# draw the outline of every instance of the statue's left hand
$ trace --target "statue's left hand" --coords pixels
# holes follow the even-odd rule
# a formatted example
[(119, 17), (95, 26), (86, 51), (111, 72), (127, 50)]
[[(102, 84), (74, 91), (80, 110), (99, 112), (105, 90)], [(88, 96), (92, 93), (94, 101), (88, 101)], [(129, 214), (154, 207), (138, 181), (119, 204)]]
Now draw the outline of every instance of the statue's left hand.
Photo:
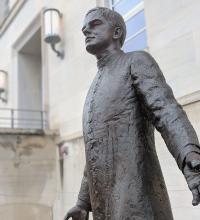
[(184, 174), (188, 185), (191, 191), (193, 196), (193, 200), (192, 203), (194, 207), (200, 203), (200, 154), (199, 154), (195, 152), (190, 152), (186, 157), (185, 161), (185, 165), (183, 171)]

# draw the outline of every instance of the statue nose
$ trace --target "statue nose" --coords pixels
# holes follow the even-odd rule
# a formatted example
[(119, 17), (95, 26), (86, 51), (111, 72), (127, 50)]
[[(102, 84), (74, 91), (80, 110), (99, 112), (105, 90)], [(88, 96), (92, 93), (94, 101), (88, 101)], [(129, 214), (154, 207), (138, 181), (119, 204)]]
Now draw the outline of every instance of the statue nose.
[(87, 25), (87, 27), (86, 25), (82, 31), (85, 36), (86, 36), (91, 33), (90, 27)]
[(87, 38), (88, 34), (92, 33), (86, 29), (86, 30), (83, 31), (83, 33)]

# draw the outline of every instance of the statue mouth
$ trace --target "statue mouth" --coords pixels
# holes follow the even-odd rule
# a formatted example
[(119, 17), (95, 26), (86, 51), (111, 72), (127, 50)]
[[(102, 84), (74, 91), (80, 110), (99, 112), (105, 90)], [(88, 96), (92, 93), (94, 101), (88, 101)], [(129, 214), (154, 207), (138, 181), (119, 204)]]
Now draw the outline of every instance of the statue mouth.
[(91, 37), (86, 37), (85, 41), (86, 43), (90, 41), (96, 37), (93, 37), (89, 36)]

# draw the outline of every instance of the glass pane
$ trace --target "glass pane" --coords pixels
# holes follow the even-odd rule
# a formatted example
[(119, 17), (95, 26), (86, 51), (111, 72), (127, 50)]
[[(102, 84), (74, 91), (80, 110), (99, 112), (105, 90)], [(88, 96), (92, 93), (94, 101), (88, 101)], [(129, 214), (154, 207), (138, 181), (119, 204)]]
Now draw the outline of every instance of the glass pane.
[(17, 1), (18, 0), (8, 0), (9, 4), (9, 8), (12, 8)]
[(138, 35), (134, 38), (128, 41), (124, 44), (123, 49), (125, 52), (129, 52), (138, 50), (142, 50), (146, 48), (147, 46), (147, 36), (146, 31), (144, 31)]
[(118, 4), (117, 2), (117, 4), (114, 8), (114, 10), (118, 12), (122, 15), (126, 14), (128, 11), (129, 11), (139, 3), (142, 1), (140, 0), (121, 0), (121, 2), (120, 0)]
[(11, 12), (15, 5), (15, 4), (19, 3), (19, 5), (22, 1), (26, 1), (24, 0), (0, 0), (1, 3), (0, 4), (0, 26), (4, 20), (8, 17), (10, 12)]
[(141, 12), (137, 14), (126, 22), (127, 31), (127, 35), (126, 38), (128, 38), (136, 33), (140, 30), (145, 27), (145, 21), (144, 10), (142, 11)]
[(112, 4), (114, 4), (119, 1), (117, 0), (112, 0)]

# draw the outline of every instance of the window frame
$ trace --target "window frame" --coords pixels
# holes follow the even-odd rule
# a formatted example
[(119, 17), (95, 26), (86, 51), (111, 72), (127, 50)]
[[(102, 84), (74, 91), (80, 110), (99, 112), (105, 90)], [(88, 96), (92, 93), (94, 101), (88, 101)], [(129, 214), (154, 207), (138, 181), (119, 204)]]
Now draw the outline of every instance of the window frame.
[[(125, 23), (136, 15), (144, 10), (144, 0), (143, 0), (139, 3), (129, 11), (126, 14), (122, 15), (124, 19)], [(140, 34), (145, 31), (147, 31), (146, 27), (146, 23), (145, 22), (145, 26), (134, 34), (129, 37), (130, 38), (125, 39), (124, 45), (125, 44), (129, 41), (135, 38)], [(113, 1), (114, 0), (109, 0), (110, 4), (112, 10), (114, 10), (114, 7), (118, 4), (119, 4), (120, 1), (123, 1), (121, 0), (117, 0), (114, 4)], [(148, 45), (143, 49), (144, 50), (148, 50)], [(147, 42), (146, 43), (147, 45)]]
[(17, 14), (22, 7), (27, 1), (28, 0), (16, 0), (16, 1), (10, 9), (8, 13), (5, 17), (0, 24), (0, 38), (6, 30)]

